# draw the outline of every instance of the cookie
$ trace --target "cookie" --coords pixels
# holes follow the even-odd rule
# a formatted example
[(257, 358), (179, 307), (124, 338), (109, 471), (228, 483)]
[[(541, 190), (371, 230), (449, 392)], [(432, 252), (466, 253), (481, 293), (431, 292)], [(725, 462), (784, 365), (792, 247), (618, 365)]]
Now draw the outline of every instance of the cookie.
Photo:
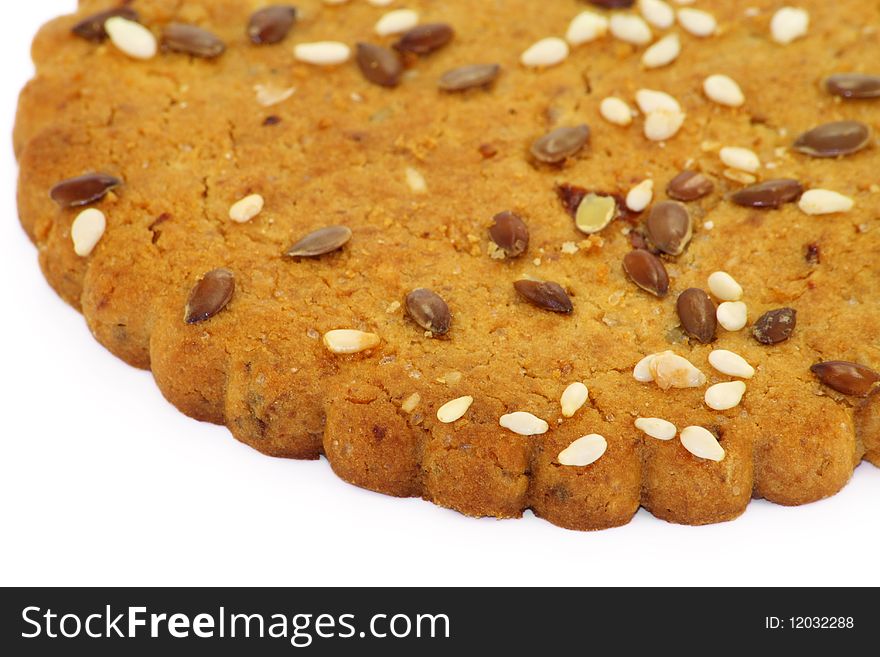
[(58, 18), (41, 29), (32, 47), (38, 73), (22, 93), (15, 133), (21, 223), (36, 245), (44, 276), (63, 299), (82, 311), (96, 339), (130, 365), (151, 369), (167, 400), (195, 419), (227, 425), (237, 439), (270, 456), (327, 460), (340, 478), (394, 496), (417, 496), (472, 516), (519, 517), (526, 509), (564, 528), (591, 530), (626, 524), (640, 506), (671, 523), (702, 524), (734, 519), (754, 496), (790, 506), (815, 501), (840, 491), (863, 458), (880, 465), (880, 344), (878, 188), (880, 84), (869, 64), (880, 56), (876, 33), (880, 9), (855, 0), (800, 0), (798, 9), (779, 10), (776, 1), (700, 2), (698, 8), (660, 2), (408, 2), (406, 11), (363, 0), (267, 5), (256, 0), (135, 0), (122, 4), (82, 0), (77, 15)]

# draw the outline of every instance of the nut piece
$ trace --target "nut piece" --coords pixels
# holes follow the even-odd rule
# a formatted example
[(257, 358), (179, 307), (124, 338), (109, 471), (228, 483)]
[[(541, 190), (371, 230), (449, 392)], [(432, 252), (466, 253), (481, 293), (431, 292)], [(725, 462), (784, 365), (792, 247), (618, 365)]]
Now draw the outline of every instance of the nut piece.
[(760, 317), (753, 328), (753, 335), (759, 343), (767, 345), (779, 344), (789, 339), (795, 329), (797, 312), (791, 308), (781, 308), (769, 311)]
[(605, 17), (590, 11), (584, 11), (576, 16), (569, 25), (566, 35), (566, 40), (573, 46), (580, 45), (597, 39), (604, 36), (608, 30), (608, 21)]
[(418, 170), (412, 167), (407, 167), (405, 171), (405, 179), (408, 186), (413, 193), (420, 194), (427, 192), (427, 183), (422, 173)]
[(667, 390), (671, 388), (679, 388), (679, 389), (700, 387), (706, 383), (706, 376), (701, 372), (689, 361), (671, 351), (666, 351), (654, 356), (649, 362), (648, 366), (653, 379), (662, 390)]
[(739, 85), (731, 78), (725, 75), (717, 74), (705, 78), (703, 88), (706, 95), (709, 99), (719, 104), (730, 107), (739, 107), (743, 105), (745, 101), (744, 95)]
[(319, 229), (309, 234), (290, 247), (284, 254), (289, 257), (317, 257), (337, 250), (343, 247), (352, 237), (352, 232), (347, 226), (332, 226)]
[(748, 319), (748, 312), (746, 304), (740, 301), (735, 302), (724, 302), (719, 305), (716, 314), (718, 323), (727, 331), (738, 331), (742, 329), (746, 326)]
[(256, 101), (263, 107), (270, 107), (278, 104), (292, 97), (296, 90), (295, 86), (286, 88), (272, 84), (257, 84), (253, 87), (256, 94)]
[(575, 218), (575, 222), (578, 229), (585, 234), (592, 234), (602, 231), (617, 215), (618, 208), (617, 201), (612, 197), (589, 193), (582, 200), (578, 207)]
[(435, 335), (445, 335), (450, 329), (452, 318), (448, 305), (439, 295), (432, 291), (424, 288), (419, 288), (410, 292), (405, 299), (405, 305), (408, 314), (419, 326)]
[(842, 361), (828, 361), (811, 366), (811, 370), (823, 384), (845, 395), (864, 397), (868, 396), (880, 381), (880, 374), (866, 366), (852, 362)]
[(662, 252), (674, 256), (681, 255), (691, 240), (693, 232), (693, 226), (689, 211), (683, 204), (675, 201), (663, 201), (653, 207), (646, 222), (646, 232), (649, 239), (654, 246)]
[(150, 30), (138, 23), (119, 16), (113, 16), (105, 21), (104, 28), (114, 46), (125, 54), (132, 58), (144, 60), (151, 59), (156, 55), (158, 48), (157, 40)]
[(854, 201), (849, 197), (834, 191), (822, 189), (812, 189), (804, 192), (797, 206), (806, 214), (811, 215), (821, 215), (848, 212), (854, 207)]
[(777, 208), (784, 204), (796, 201), (803, 194), (803, 187), (797, 180), (789, 179), (775, 179), (752, 185), (733, 193), (730, 198), (737, 205), (754, 208)]
[(204, 322), (217, 314), (226, 307), (234, 294), (235, 286), (235, 280), (232, 272), (223, 268), (210, 271), (201, 278), (191, 290), (185, 309), (184, 321), (188, 324), (194, 324)]
[(399, 84), (404, 68), (397, 52), (377, 45), (366, 43), (358, 43), (356, 47), (356, 60), (359, 68), (366, 80), (379, 86), (393, 88)]
[(715, 305), (704, 291), (698, 288), (689, 288), (680, 294), (677, 301), (677, 311), (683, 331), (705, 345), (714, 340), (717, 326)]
[(550, 427), (547, 422), (530, 413), (521, 411), (503, 415), (499, 421), (500, 426), (520, 435), (526, 436), (539, 435), (546, 433)]
[(491, 240), (503, 251), (506, 257), (515, 258), (520, 256), (527, 250), (529, 242), (529, 233), (527, 225), (519, 216), (512, 212), (506, 211), (498, 214), (494, 217), (494, 223), (489, 232)]
[(341, 64), (345, 62), (350, 58), (351, 52), (349, 46), (343, 43), (334, 41), (323, 41), (319, 42), (305, 43), (297, 44), (294, 48), (294, 57), (299, 61), (315, 65), (324, 66), (328, 66)]
[(845, 73), (829, 76), (823, 84), (828, 92), (846, 99), (872, 99), (880, 97), (880, 75), (873, 75), (858, 73)]
[(554, 282), (546, 282), (524, 279), (514, 282), (514, 286), (517, 292), (527, 301), (539, 308), (553, 312), (567, 314), (573, 312), (573, 305), (565, 290), (558, 284)]
[(614, 37), (628, 43), (636, 45), (645, 45), (651, 42), (653, 35), (651, 30), (646, 21), (639, 16), (630, 14), (615, 13), (611, 16), (609, 25), (611, 33)]
[(672, 179), (668, 185), (666, 191), (670, 198), (680, 201), (689, 202), (697, 200), (706, 196), (714, 191), (714, 185), (711, 180), (704, 175), (695, 171), (685, 170)]
[(658, 68), (668, 65), (675, 61), (678, 57), (681, 51), (681, 47), (680, 40), (677, 34), (673, 33), (664, 37), (649, 47), (643, 54), (641, 61), (644, 66), (649, 69)]
[(682, 430), (680, 438), (682, 444), (690, 453), (699, 458), (717, 462), (723, 461), (725, 455), (725, 451), (716, 438), (711, 432), (704, 428), (699, 426), (689, 426)]
[(715, 350), (710, 353), (708, 358), (710, 365), (718, 371), (729, 376), (748, 379), (752, 378), (755, 373), (754, 368), (743, 358), (739, 355), (731, 351), (725, 350)]
[(705, 404), (714, 410), (722, 411), (731, 409), (739, 405), (746, 390), (746, 384), (741, 381), (726, 382), (719, 383), (709, 387), (705, 394)]
[(81, 257), (89, 257), (106, 230), (106, 216), (99, 210), (92, 207), (81, 212), (74, 220), (71, 227), (71, 236), (76, 254)]
[(784, 45), (788, 44), (806, 35), (809, 27), (810, 18), (808, 13), (805, 9), (790, 7), (783, 7), (776, 12), (772, 18), (770, 26), (773, 40)]
[(562, 410), (562, 415), (567, 418), (573, 417), (576, 412), (585, 404), (589, 397), (589, 392), (587, 386), (580, 382), (576, 382), (569, 385), (562, 394), (560, 402)]
[(323, 340), (324, 344), (328, 350), (335, 354), (355, 354), (377, 346), (380, 342), (379, 336), (375, 334), (351, 329), (339, 329), (329, 331), (323, 335)]
[(634, 249), (626, 254), (623, 260), (623, 267), (625, 272), (636, 285), (646, 291), (661, 298), (667, 295), (669, 287), (669, 279), (668, 274), (662, 261), (649, 251), (642, 249)]
[(416, 11), (408, 9), (399, 9), (388, 12), (379, 19), (375, 25), (374, 29), (377, 35), (382, 36), (388, 36), (405, 32), (413, 28), (418, 24), (419, 16)]
[(570, 52), (568, 44), (563, 40), (556, 37), (548, 37), (537, 42), (527, 49), (520, 57), (522, 65), (532, 68), (546, 68), (559, 64), (567, 58)]
[(711, 274), (708, 279), (708, 286), (712, 294), (717, 298), (723, 301), (737, 301), (741, 299), (743, 295), (743, 289), (731, 275), (726, 272), (718, 271)]
[(677, 433), (677, 429), (675, 425), (663, 419), (657, 418), (637, 418), (635, 421), (635, 427), (647, 435), (653, 438), (664, 441), (673, 439)]
[(848, 120), (827, 123), (814, 128), (800, 135), (793, 144), (793, 148), (802, 153), (819, 158), (831, 158), (853, 154), (865, 148), (871, 141), (871, 129), (862, 122)]
[(639, 213), (645, 210), (651, 202), (653, 198), (654, 182), (650, 179), (646, 179), (635, 186), (629, 191), (626, 197), (626, 205), (629, 210)]
[(401, 404), (401, 410), (406, 413), (412, 413), (421, 401), (421, 396), (417, 391), (406, 398)]
[(411, 53), (417, 55), (427, 55), (447, 45), (454, 37), (454, 31), (450, 25), (443, 23), (430, 23), (416, 26), (404, 33), (393, 47), (400, 52)]
[(439, 421), (446, 424), (452, 423), (462, 418), (470, 407), (474, 400), (472, 396), (464, 396), (451, 400), (440, 407), (437, 411), (436, 416)]
[(471, 89), (490, 86), (498, 78), (502, 69), (499, 64), (476, 64), (459, 67), (448, 71), (442, 75), (438, 83), (440, 90), (448, 92), (459, 92)]
[(717, 29), (717, 22), (713, 15), (705, 11), (691, 8), (678, 9), (678, 20), (680, 24), (686, 31), (695, 36), (700, 37), (707, 37), (713, 35)]
[(557, 457), (558, 463), (564, 466), (585, 467), (591, 465), (602, 457), (607, 450), (608, 445), (606, 439), (602, 436), (598, 434), (589, 434), (574, 441), (565, 449), (560, 452)]
[(108, 174), (100, 173), (91, 173), (59, 182), (50, 190), (50, 196), (61, 208), (68, 208), (91, 204), (104, 198), (109, 191), (122, 184), (121, 180)]
[(285, 39), (295, 23), (297, 15), (295, 7), (288, 5), (275, 5), (266, 7), (255, 12), (250, 19), (247, 31), (248, 36), (254, 45), (267, 45), (279, 43)]
[(601, 116), (610, 123), (621, 126), (627, 126), (631, 124), (633, 119), (632, 110), (626, 102), (619, 98), (615, 97), (607, 97), (601, 101), (599, 109)]
[(167, 51), (176, 52), (209, 59), (217, 57), (226, 51), (226, 45), (221, 39), (212, 33), (197, 26), (180, 23), (170, 23), (163, 30), (162, 46)]
[(258, 194), (252, 194), (242, 199), (231, 206), (229, 212), (229, 218), (233, 221), (240, 223), (246, 223), (258, 215), (262, 210), (264, 206), (264, 200), (262, 196)]
[(553, 164), (559, 163), (579, 152), (588, 142), (590, 138), (590, 128), (584, 124), (577, 126), (566, 126), (555, 129), (536, 140), (531, 147), (531, 153), (534, 158), (541, 162)]

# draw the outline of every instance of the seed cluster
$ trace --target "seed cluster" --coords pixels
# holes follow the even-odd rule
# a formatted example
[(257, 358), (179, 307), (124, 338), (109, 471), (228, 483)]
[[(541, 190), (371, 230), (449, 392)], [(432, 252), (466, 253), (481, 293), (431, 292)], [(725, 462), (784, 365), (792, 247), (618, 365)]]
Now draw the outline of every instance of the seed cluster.
[[(702, 172), (687, 168), (666, 183), (667, 200), (655, 201), (655, 180), (648, 176), (622, 193), (559, 185), (556, 191), (576, 230), (594, 237), (620, 218), (632, 222), (632, 248), (622, 259), (622, 269), (635, 286), (660, 300), (669, 295), (671, 284), (667, 264), (685, 255), (694, 235), (694, 203), (715, 193), (716, 183)], [(640, 62), (647, 71), (674, 65), (693, 38), (708, 39), (720, 32), (712, 13), (689, 6), (674, 7), (663, 0), (640, 0), (637, 13), (584, 11), (572, 19), (563, 37), (549, 35), (518, 51), (521, 66), (539, 71), (564, 63), (579, 48), (608, 36), (641, 51)], [(455, 41), (455, 28), (445, 23), (421, 23), (418, 12), (404, 8), (387, 11), (372, 27), (381, 43), (322, 41), (294, 45), (293, 59), (313, 66), (340, 66), (352, 59), (366, 82), (390, 89), (406, 83), (408, 67)], [(147, 60), (164, 53), (211, 60), (224, 56), (228, 44), (203, 26), (173, 22), (163, 25), (158, 38), (131, 7), (123, 6), (84, 18), (72, 28), (73, 35), (96, 44), (109, 40), (118, 51), (135, 60)], [(831, 189), (812, 188), (793, 178), (759, 179), (762, 169), (769, 168), (754, 151), (737, 144), (723, 144), (717, 150), (726, 178), (744, 184), (724, 200), (741, 207), (769, 212), (794, 203), (807, 216), (851, 211), (855, 200)], [(693, 341), (708, 345), (719, 339), (719, 329), (734, 333), (748, 326), (749, 314), (742, 287), (730, 274), (718, 270), (707, 277), (707, 291), (694, 286), (679, 293), (674, 301), (682, 332)], [(660, 89), (640, 88), (632, 98), (637, 111), (624, 99), (613, 95), (600, 100), (598, 113), (613, 129), (627, 128), (641, 115), (645, 138), (658, 143), (674, 138), (684, 127), (688, 115), (679, 100)], [(795, 138), (790, 150), (809, 159), (850, 157), (871, 146), (874, 136), (870, 127), (858, 121), (842, 120), (818, 125)], [(590, 153), (591, 127), (585, 123), (554, 127), (523, 147), (533, 166), (554, 169)], [(735, 352), (714, 348), (707, 362), (716, 372), (734, 379), (709, 385), (703, 398), (707, 407), (720, 413), (740, 406), (756, 369)], [(647, 355), (633, 368), (633, 378), (664, 390), (705, 387), (709, 379), (692, 361), (672, 351)], [(235, 273), (220, 267), (202, 275), (190, 290), (183, 319), (188, 325), (207, 322), (228, 307), (236, 290)], [(429, 337), (451, 339), (453, 313), (447, 301), (431, 288), (416, 288), (388, 309), (390, 314), (402, 306), (410, 320)], [(695, 457), (716, 462), (726, 458), (719, 436), (703, 426), (690, 426), (681, 430), (662, 418), (639, 418), (634, 427), (649, 437), (667, 442), (679, 434), (681, 445)], [(97, 204), (123, 185), (120, 177), (94, 171), (55, 184), (49, 195), (63, 210)], [(821, 384), (843, 395), (867, 396), (880, 387), (880, 373), (856, 362), (826, 361), (811, 368)], [(299, 16), (296, 7), (280, 3), (254, 11), (244, 29), (251, 47), (281, 45), (295, 30)], [(511, 210), (496, 213), (488, 230), (489, 255), (496, 260), (520, 258), (529, 251), (530, 233), (526, 219)], [(435, 81), (438, 92), (460, 95), (489, 92), (503, 73), (500, 63), (475, 61), (447, 70)], [(350, 227), (336, 225), (318, 228), (296, 240), (282, 255), (295, 261), (332, 256), (354, 239)], [(569, 316), (575, 309), (571, 293), (557, 282), (523, 278), (512, 283), (519, 299), (540, 310)], [(784, 306), (765, 310), (749, 331), (758, 344), (768, 347), (784, 344), (796, 334), (797, 310)], [(836, 73), (822, 80), (824, 91), (840, 100), (880, 99), (880, 74)], [(82, 209), (72, 222), (70, 233), (76, 255), (86, 258), (92, 254), (108, 226), (105, 214), (95, 207)], [(738, 81), (720, 71), (702, 78), (703, 102), (714, 103), (719, 114), (744, 106), (748, 99)], [(322, 343), (331, 354), (352, 355), (378, 348), (382, 341), (378, 334), (345, 327), (325, 332)], [(782, 46), (809, 35), (810, 17), (803, 9), (783, 7), (772, 16), (768, 37)], [(588, 434), (570, 443), (555, 459), (561, 466), (588, 467), (604, 456), (610, 445), (602, 435)], [(531, 413), (517, 410), (499, 417), (500, 426), (523, 437), (544, 434), (551, 425)], [(229, 205), (229, 219), (239, 224), (260, 220), (267, 202), (261, 194), (249, 193)], [(580, 381), (569, 384), (559, 397), (562, 418), (573, 418), (589, 401), (589, 387)], [(435, 418), (445, 425), (465, 420), (475, 398), (463, 395), (438, 407)], [(255, 85), (257, 104), (268, 107), (287, 101), (297, 89)], [(429, 191), (423, 173), (409, 167), (404, 178), (413, 195)], [(635, 0), (589, 0), (597, 9), (631, 9)], [(422, 400), (415, 392), (402, 403), (402, 411), (412, 413)], [(808, 246), (807, 262), (819, 264), (819, 245)], [(492, 158), (498, 151), (488, 142), (479, 148), (483, 158)], [(686, 35), (673, 32), (657, 37), (655, 31), (669, 30), (677, 24)], [(578, 247), (573, 241), (562, 248), (563, 253), (577, 253)], [(282, 119), (270, 115), (263, 125), (277, 125)], [(369, 0), (373, 6), (387, 7), (389, 0)]]

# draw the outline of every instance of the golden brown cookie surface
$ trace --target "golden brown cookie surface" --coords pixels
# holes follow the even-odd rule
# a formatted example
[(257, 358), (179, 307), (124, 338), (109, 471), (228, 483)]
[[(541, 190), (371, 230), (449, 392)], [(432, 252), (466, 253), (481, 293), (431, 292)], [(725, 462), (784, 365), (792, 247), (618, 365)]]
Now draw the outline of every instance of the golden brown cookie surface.
[[(772, 40), (775, 2), (750, 2), (756, 13), (723, 1), (698, 3), (718, 20), (716, 34), (696, 37), (683, 27), (651, 29), (655, 38), (677, 32), (681, 54), (664, 68), (643, 68), (644, 48), (610, 35), (576, 46), (558, 66), (524, 67), (519, 57), (541, 39), (563, 36), (584, 2), (411, 2), (422, 24), (448, 23), (455, 37), (429, 54), (406, 53), (396, 87), (365, 78), (355, 43), (391, 46), (400, 35), (377, 36), (374, 25), (390, 10), (358, 0), (334, 7), (303, 1), (288, 37), (273, 45), (252, 44), (248, 24), (260, 1), (135, 1), (127, 5), (158, 38), (170, 23), (197, 25), (223, 40), (226, 52), (199, 57), (163, 51), (144, 61), (70, 32), (79, 19), (109, 7), (107, 2), (81, 2), (81, 14), (48, 24), (33, 44), (39, 74), (23, 93), (15, 140), (21, 163), (20, 212), (48, 279), (64, 298), (82, 309), (96, 337), (119, 357), (151, 369), (167, 398), (193, 417), (227, 424), (237, 438), (269, 454), (309, 459), (325, 453), (338, 474), (352, 483), (395, 495), (418, 495), (472, 515), (519, 516), (526, 507), (563, 526), (590, 529), (626, 523), (640, 504), (669, 521), (704, 524), (736, 517), (754, 494), (787, 505), (832, 495), (844, 485), (865, 451), (876, 460), (875, 403), (822, 386), (809, 367), (820, 361), (845, 360), (880, 369), (880, 311), (876, 299), (880, 237), (877, 147), (871, 134), (867, 147), (840, 158), (818, 158), (793, 148), (797, 136), (820, 124), (847, 120), (878, 130), (879, 100), (841, 100), (819, 84), (832, 73), (868, 72), (880, 49), (865, 25), (878, 24), (877, 10), (856, 1), (799, 3), (811, 14), (806, 36), (784, 45)], [(96, 170), (125, 181), (90, 206), (106, 215), (106, 229), (86, 256), (77, 254), (73, 226), (83, 207), (62, 208), (48, 194), (57, 183)], [(788, 201), (775, 208), (742, 207), (727, 197), (752, 182), (791, 178), (806, 190), (829, 189), (853, 200), (852, 210), (817, 217)], [(721, 301), (707, 280), (716, 271), (728, 271), (742, 287), (749, 323), (741, 330), (708, 329), (702, 297), (680, 318), (678, 296), (694, 287)], [(712, 350), (732, 350), (756, 368), (739, 405), (718, 411), (705, 404), (707, 387), (737, 380), (709, 365)], [(646, 356), (670, 350), (690, 361), (706, 381), (685, 389), (636, 381), (632, 368)], [(650, 140), (679, 114), (647, 111), (623, 127), (603, 100), (615, 96), (634, 108), (643, 89), (660, 90), (675, 98), (684, 116), (679, 131), (663, 141)], [(449, 331), (437, 331), (407, 315), (407, 294), (423, 287), (441, 296), (452, 316)], [(233, 273), (234, 292), (214, 286), (204, 321), (185, 323), (184, 310), (196, 281), (219, 268)], [(672, 191), (692, 220), (684, 248), (666, 186), (685, 168), (711, 180), (712, 192), (687, 201), (695, 186)], [(351, 60), (333, 67), (297, 61), (294, 46), (329, 40), (350, 46)], [(660, 298), (654, 271), (622, 267), (634, 244), (654, 250), (668, 275), (668, 292)], [(311, 232), (329, 226), (347, 227), (351, 239), (319, 235), (316, 257), (282, 255)], [(549, 425), (545, 434), (524, 436), (500, 425), (501, 417), (527, 411)], [(528, 229), (527, 249), (493, 230), (504, 211), (518, 216)], [(637, 417), (663, 418), (678, 430), (671, 441), (650, 437), (633, 425)], [(565, 418), (559, 397), (578, 380), (589, 387), (589, 401)], [(757, 341), (752, 329), (766, 311), (796, 310), (796, 328), (788, 334), (771, 316)], [(446, 424), (436, 417), (440, 406), (467, 395), (474, 399), (460, 418)], [(577, 438), (602, 435), (608, 448), (590, 464), (592, 444), (559, 457)], [(488, 64), (492, 70), (457, 71), (454, 81), (477, 79), (468, 90), (439, 91), (450, 70)], [(738, 82), (743, 105), (728, 107), (729, 85), (705, 82), (720, 74)], [(571, 305), (570, 313), (556, 290), (513, 284), (524, 276), (556, 283)], [(687, 427), (703, 427), (721, 441), (720, 462), (699, 432), (679, 433)], [(560, 201), (559, 188), (585, 190), (569, 213)], [(643, 208), (633, 188), (653, 180), (653, 198)], [(607, 222), (623, 201), (641, 210)], [(370, 343), (378, 335), (379, 344), (356, 354), (337, 353)], [(736, 323), (738, 309), (728, 306), (722, 324)], [(263, 205), (239, 204), (258, 194)], [(415, 44), (440, 38), (436, 29)], [(753, 173), (746, 153), (761, 163)]]

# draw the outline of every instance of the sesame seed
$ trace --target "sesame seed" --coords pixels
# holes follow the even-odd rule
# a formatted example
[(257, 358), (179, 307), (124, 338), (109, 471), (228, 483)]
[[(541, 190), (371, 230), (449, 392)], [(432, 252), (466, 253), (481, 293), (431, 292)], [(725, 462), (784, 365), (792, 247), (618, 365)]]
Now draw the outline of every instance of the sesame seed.
[(806, 214), (811, 215), (821, 215), (845, 212), (849, 211), (854, 207), (854, 203), (853, 199), (834, 191), (822, 189), (813, 189), (805, 192), (802, 196), (798, 204), (800, 209)]
[(729, 376), (749, 379), (753, 377), (755, 373), (754, 368), (741, 356), (731, 351), (725, 350), (715, 350), (710, 353), (708, 358), (710, 365), (718, 371)]
[(464, 396), (451, 400), (440, 407), (437, 411), (436, 416), (439, 421), (446, 424), (452, 423), (462, 418), (471, 406), (474, 400), (472, 396)]
[(573, 46), (584, 44), (602, 37), (608, 32), (608, 21), (605, 17), (590, 11), (584, 11), (576, 16), (570, 24), (566, 34), (566, 40)]
[(246, 223), (258, 215), (262, 210), (264, 206), (264, 200), (262, 196), (258, 194), (252, 194), (233, 204), (229, 210), (229, 218), (238, 223)]
[(737, 301), (741, 299), (743, 295), (743, 289), (731, 275), (726, 272), (720, 271), (716, 271), (709, 276), (708, 281), (708, 285), (710, 290), (715, 297), (724, 301)]
[(615, 97), (606, 97), (600, 104), (600, 114), (604, 119), (613, 124), (621, 126), (627, 126), (631, 124), (633, 119), (632, 110), (626, 102), (619, 98)]
[(664, 37), (652, 45), (644, 52), (641, 60), (643, 65), (648, 69), (659, 68), (668, 65), (675, 61), (678, 57), (681, 51), (681, 47), (680, 40), (677, 34), (669, 34)]
[(670, 440), (676, 436), (677, 432), (676, 426), (672, 423), (666, 420), (658, 418), (644, 418), (640, 417), (635, 420), (635, 427), (650, 437), (663, 441)]
[(683, 446), (693, 455), (703, 459), (719, 462), (723, 460), (725, 456), (725, 451), (711, 432), (704, 428), (699, 426), (689, 426), (682, 430), (680, 440)]
[(707, 37), (713, 35), (717, 29), (717, 22), (713, 15), (708, 12), (701, 10), (689, 8), (678, 9), (678, 20), (680, 24), (686, 31), (695, 36), (700, 37)]
[(113, 16), (104, 23), (104, 28), (114, 46), (131, 58), (145, 60), (153, 58), (156, 54), (158, 49), (157, 40), (150, 30), (139, 23), (117, 16)]
[(598, 434), (589, 434), (574, 441), (565, 449), (560, 452), (557, 457), (557, 461), (563, 466), (586, 467), (598, 461), (605, 453), (608, 447), (607, 440), (602, 436)]
[(551, 67), (564, 61), (569, 55), (569, 46), (565, 41), (556, 37), (548, 37), (537, 42), (527, 49), (521, 56), (521, 62), (524, 66), (532, 68), (542, 68)]
[(295, 87), (285, 88), (269, 84), (265, 85), (261, 84), (257, 84), (253, 86), (258, 104), (264, 107), (269, 107), (280, 103), (291, 97), (296, 91)]
[(334, 354), (354, 354), (374, 347), (379, 344), (380, 340), (378, 335), (357, 330), (347, 329), (332, 330), (324, 334), (323, 341), (326, 348)]
[(761, 166), (760, 160), (754, 152), (746, 148), (734, 147), (723, 147), (719, 153), (720, 158), (723, 163), (731, 168), (750, 173), (756, 172)]
[(637, 45), (645, 45), (651, 42), (653, 35), (651, 30), (646, 21), (639, 16), (628, 14), (613, 14), (609, 23), (611, 34), (616, 38), (625, 42)]
[(646, 179), (631, 189), (626, 196), (626, 207), (635, 212), (641, 212), (646, 209), (653, 199), (654, 182), (650, 179)]
[(706, 405), (715, 410), (722, 411), (731, 409), (739, 405), (746, 390), (746, 384), (741, 381), (733, 381), (719, 383), (709, 387), (706, 391), (704, 398)]
[(775, 13), (771, 20), (770, 27), (773, 40), (780, 44), (785, 45), (805, 36), (808, 32), (810, 19), (809, 13), (805, 9), (790, 7), (787, 6), (780, 9)]
[(726, 301), (719, 305), (716, 312), (717, 321), (725, 330), (734, 332), (743, 329), (747, 323), (748, 319), (748, 313), (746, 304), (740, 301)]
[(416, 26), (419, 20), (419, 16), (416, 11), (408, 9), (397, 9), (389, 12), (382, 16), (375, 25), (374, 29), (377, 35), (384, 36), (406, 32)]
[(427, 190), (427, 185), (424, 176), (417, 170), (411, 167), (406, 167), (405, 174), (406, 182), (412, 192), (418, 194), (425, 193)]
[(716, 74), (708, 77), (704, 80), (703, 88), (706, 95), (709, 99), (719, 104), (730, 107), (738, 107), (744, 104), (745, 100), (744, 94), (736, 81), (726, 75)]
[(648, 23), (660, 29), (667, 29), (671, 27), (675, 20), (675, 13), (671, 6), (662, 0), (641, 0), (640, 4), (640, 8), (642, 15)]
[(664, 92), (650, 89), (639, 89), (635, 96), (637, 105), (642, 113), (647, 114), (656, 111), (662, 110), (672, 112), (681, 112), (681, 107), (677, 100), (672, 96)]
[(525, 436), (540, 435), (546, 433), (550, 427), (547, 422), (530, 413), (521, 411), (503, 415), (499, 420), (499, 425), (517, 434)]
[(589, 393), (587, 386), (580, 382), (576, 382), (569, 385), (562, 394), (560, 401), (563, 416), (567, 418), (571, 417), (588, 401)]
[(297, 44), (294, 49), (294, 55), (297, 60), (303, 62), (316, 65), (337, 65), (345, 62), (350, 58), (351, 50), (346, 44), (334, 41), (323, 41), (319, 42)]
[(644, 134), (649, 140), (661, 142), (671, 138), (680, 130), (686, 117), (683, 113), (665, 110), (658, 110), (648, 114), (645, 121), (644, 128)]
[(88, 208), (78, 215), (71, 226), (71, 236), (76, 254), (81, 257), (88, 257), (92, 252), (106, 230), (106, 217), (100, 210), (93, 208)]

